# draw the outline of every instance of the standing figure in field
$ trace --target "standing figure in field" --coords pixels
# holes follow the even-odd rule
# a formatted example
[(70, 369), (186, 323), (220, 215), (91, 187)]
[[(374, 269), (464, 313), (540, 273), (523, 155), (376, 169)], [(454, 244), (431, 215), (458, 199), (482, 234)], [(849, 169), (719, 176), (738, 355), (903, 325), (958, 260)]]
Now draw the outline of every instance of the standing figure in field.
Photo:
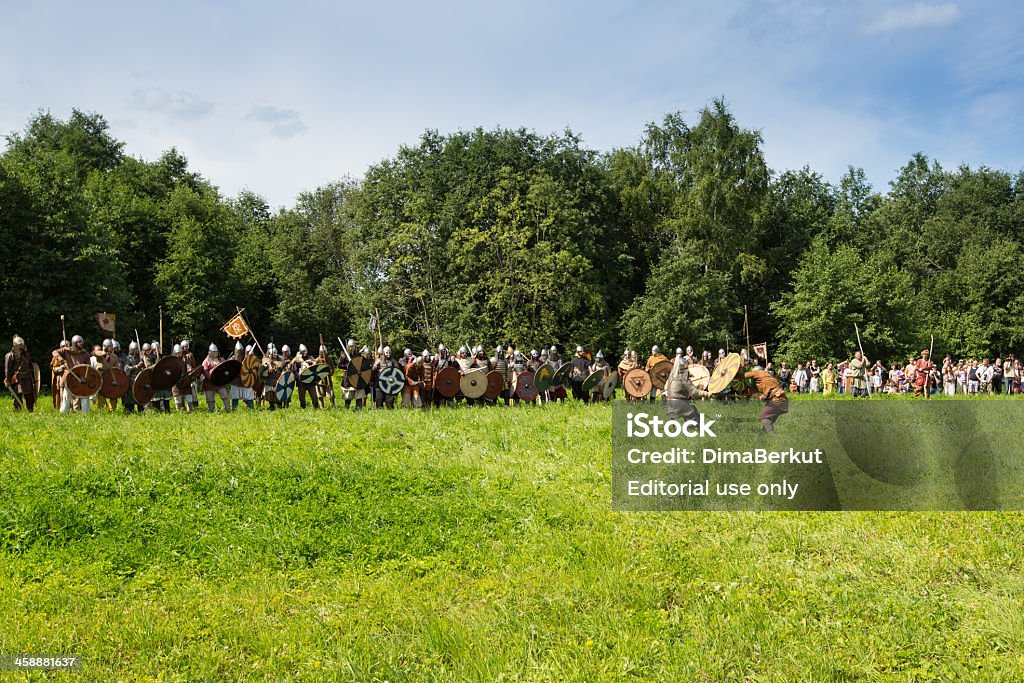
[(587, 358), (583, 346), (577, 345), (574, 356), (571, 362), (571, 367), (570, 376), (572, 384), (573, 399), (589, 404), (590, 398), (589, 394), (583, 391), (583, 383), (587, 378), (590, 362)]
[(267, 352), (264, 356), (262, 361), (261, 374), (264, 380), (264, 398), (267, 402), (270, 410), (274, 412), (280, 405), (278, 402), (275, 390), (277, 383), (285, 369), (285, 366), (278, 353), (276, 346), (271, 342), (267, 347)]
[(868, 396), (867, 369), (870, 364), (869, 360), (863, 356), (858, 349), (850, 361), (848, 367), (850, 371), (852, 394), (856, 397), (864, 397)]
[[(85, 347), (84, 340), (80, 335), (74, 335), (71, 340), (71, 345), (60, 350), (59, 352), (62, 362), (58, 369), (59, 374), (62, 400), (60, 410), (61, 414), (71, 412), (75, 398), (66, 385), (71, 369), (78, 365), (90, 365), (90, 356)], [(81, 412), (85, 413), (89, 412), (91, 398), (87, 397), (78, 399)]]
[[(90, 360), (91, 365), (102, 375), (108, 370), (120, 367), (113, 353), (113, 341), (110, 339), (104, 339), (99, 347), (94, 347)], [(108, 408), (108, 412), (114, 412), (116, 409), (116, 399), (108, 399), (101, 393), (96, 396), (96, 408), (101, 411), (104, 407)]]
[[(556, 384), (552, 383), (547, 392), (547, 402), (557, 401), (558, 402), (564, 402), (568, 395), (566, 387), (560, 383)], [(554, 371), (558, 370), (562, 364), (557, 346), (553, 344), (548, 351), (548, 362)]]
[(38, 392), (33, 364), (23, 337), (15, 335), (12, 341), (12, 350), (5, 355), (4, 364), (4, 385), (14, 397), (14, 409), (19, 411), (23, 408), (29, 413), (33, 412)]
[(324, 380), (317, 384), (316, 388), (321, 405), (325, 408), (329, 400), (331, 408), (335, 408), (335, 390), (333, 384), (333, 376), (335, 369), (333, 361), (328, 354), (328, 350), (325, 344), (321, 343), (319, 348), (317, 362), (327, 366), (328, 372)]
[[(292, 367), (297, 378), (304, 369), (316, 366), (319, 362), (317, 358), (311, 356), (308, 349), (305, 344), (300, 344), (298, 350), (298, 356), (294, 359)], [(309, 396), (312, 408), (317, 410), (320, 406), (318, 395), (315, 385), (311, 386), (298, 381), (296, 385), (296, 389), (299, 396), (300, 408), (306, 409), (306, 397)]]
[[(338, 361), (338, 368), (341, 372), (342, 379), (344, 377), (352, 359), (359, 355), (357, 345), (355, 340), (350, 338), (347, 342), (344, 350)], [(345, 408), (350, 408), (352, 401), (357, 400), (357, 389), (349, 386), (343, 379), (340, 386)], [(358, 390), (362, 400), (365, 400), (365, 390)]]
[(216, 387), (212, 381), (212, 372), (224, 361), (216, 344), (211, 343), (208, 350), (208, 355), (202, 364), (203, 372), (202, 389), (204, 393), (209, 412), (213, 413), (215, 409), (216, 397), (220, 397), (226, 412), (231, 412), (231, 406), (228, 388), (224, 386)]
[[(647, 360), (645, 365), (645, 369), (650, 375), (654, 367), (660, 363), (668, 361), (667, 357), (661, 353), (659, 345), (654, 345), (651, 350), (651, 354)], [(661, 391), (652, 385), (652, 386), (649, 398), (656, 399), (660, 397)]]
[(181, 344), (177, 344), (172, 347), (172, 354), (181, 359), (184, 365), (184, 371), (181, 378), (172, 388), (172, 396), (176, 411), (184, 411), (190, 414), (197, 406), (197, 401), (194, 383), (188, 379), (190, 374), (196, 369), (194, 362), (189, 359), (190, 354), (185, 351)]
[(393, 410), (396, 394), (389, 394), (385, 393), (378, 380), (382, 371), (393, 368), (400, 369), (399, 363), (393, 356), (390, 346), (384, 346), (381, 354), (372, 365), (372, 375), (375, 384), (374, 393), (374, 401), (375, 407), (380, 408), (385, 407), (389, 410)]
[[(253, 387), (248, 387), (244, 386), (242, 374), (241, 373), (233, 379), (229, 386), (229, 392), (232, 410), (237, 409), (239, 402), (243, 402), (252, 411), (255, 407), (255, 392)], [(253, 346), (243, 347), (240, 341), (236, 341), (232, 359), (241, 363), (245, 361), (246, 357), (252, 355)]]
[(429, 355), (429, 351), (425, 350), (420, 357), (411, 356), (405, 366), (405, 384), (403, 389), (402, 407), (426, 408), (427, 404), (423, 397), (425, 364)]
[(502, 378), (502, 390), (495, 402), (501, 402), (507, 405), (511, 403), (511, 368), (509, 359), (514, 357), (515, 352), (510, 356), (506, 355), (505, 351), (501, 345), (497, 345), (495, 352), (495, 356), (489, 360), (493, 370), (499, 372)]
[(602, 380), (594, 388), (591, 392), (591, 400), (594, 402), (599, 402), (603, 400), (603, 386), (613, 372), (611, 365), (605, 359), (603, 351), (598, 350), (593, 363), (588, 369), (587, 373), (592, 374), (598, 371), (602, 372)]
[(774, 424), (780, 416), (788, 412), (788, 399), (781, 383), (777, 378), (755, 365), (747, 370), (743, 375), (744, 379), (749, 379), (754, 381), (761, 399), (765, 401), (765, 406), (759, 414), (759, 418), (766, 432), (774, 434)]
[(913, 392), (915, 396), (930, 394), (931, 384), (931, 375), (934, 368), (934, 364), (931, 360), (929, 351), (926, 349), (921, 351), (921, 355), (915, 364), (915, 379)]

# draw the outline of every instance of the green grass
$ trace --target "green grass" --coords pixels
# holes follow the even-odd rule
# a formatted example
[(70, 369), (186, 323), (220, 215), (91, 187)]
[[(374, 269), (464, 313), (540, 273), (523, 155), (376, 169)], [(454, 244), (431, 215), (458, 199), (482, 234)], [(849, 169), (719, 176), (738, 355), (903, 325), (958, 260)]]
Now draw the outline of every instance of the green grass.
[(1024, 680), (1024, 553), (1021, 549), (1024, 516), (1016, 513), (620, 513), (611, 511), (611, 409), (570, 405), (528, 409), (371, 412), (301, 412), (127, 416), (0, 413), (0, 652), (82, 653), (82, 680), (262, 680), (447, 681), (451, 680), (848, 681)]

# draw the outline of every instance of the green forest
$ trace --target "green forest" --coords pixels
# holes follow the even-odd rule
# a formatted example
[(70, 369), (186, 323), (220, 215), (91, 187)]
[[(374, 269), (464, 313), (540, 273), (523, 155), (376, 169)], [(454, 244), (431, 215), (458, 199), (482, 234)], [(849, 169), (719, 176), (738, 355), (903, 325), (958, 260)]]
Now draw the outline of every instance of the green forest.
[(856, 349), (855, 322), (869, 357), (910, 353), (935, 339), (935, 352), (978, 356), (1024, 350), (1024, 174), (984, 167), (945, 169), (923, 153), (913, 155), (883, 190), (872, 186), (862, 169), (851, 167), (836, 185), (811, 168), (777, 173), (765, 164), (762, 133), (737, 121), (724, 100), (714, 100), (694, 116), (673, 113), (639, 131), (638, 144), (606, 151), (588, 149), (573, 130), (547, 135), (524, 129), (477, 129), (445, 134), (431, 130), (355, 178), (337, 180), (299, 194), (291, 208), (275, 210), (251, 191), (226, 197), (174, 148), (151, 162), (128, 155), (101, 114), (74, 111), (66, 121), (42, 111), (9, 136), (0, 161), (0, 332), (23, 335), (37, 355), (59, 342), (64, 313), (68, 335), (79, 333), (91, 342), (102, 336), (94, 318), (98, 312), (116, 313), (119, 337), (155, 338), (161, 306), (166, 339), (224, 340), (220, 328), (240, 305), (261, 341), (315, 345), (320, 334), (370, 340), (366, 321), (378, 310), (386, 343), (418, 349), (444, 344), (586, 345), (619, 354), (622, 348), (691, 345), (698, 351), (745, 344), (744, 309), (748, 311), (751, 342), (767, 342), (772, 359), (842, 358)]

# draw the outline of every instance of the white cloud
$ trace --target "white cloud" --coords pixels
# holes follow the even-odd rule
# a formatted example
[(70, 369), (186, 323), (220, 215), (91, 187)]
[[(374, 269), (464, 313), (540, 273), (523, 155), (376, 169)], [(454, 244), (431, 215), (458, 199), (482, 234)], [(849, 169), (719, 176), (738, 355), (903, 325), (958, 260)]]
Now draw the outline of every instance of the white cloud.
[(908, 7), (893, 8), (884, 12), (877, 22), (868, 27), (868, 33), (880, 33), (903, 29), (931, 27), (940, 27), (949, 25), (961, 16), (961, 11), (955, 3), (948, 3), (931, 5), (920, 2)]
[(252, 108), (245, 118), (248, 120), (272, 124), (269, 133), (275, 137), (282, 139), (289, 139), (304, 133), (309, 129), (301, 119), (299, 112), (295, 110), (285, 109), (264, 105), (259, 105)]
[(163, 114), (173, 119), (195, 120), (203, 117), (210, 113), (214, 108), (213, 104), (192, 93), (179, 91), (170, 91), (154, 87), (133, 90), (129, 99), (129, 107), (133, 109)]

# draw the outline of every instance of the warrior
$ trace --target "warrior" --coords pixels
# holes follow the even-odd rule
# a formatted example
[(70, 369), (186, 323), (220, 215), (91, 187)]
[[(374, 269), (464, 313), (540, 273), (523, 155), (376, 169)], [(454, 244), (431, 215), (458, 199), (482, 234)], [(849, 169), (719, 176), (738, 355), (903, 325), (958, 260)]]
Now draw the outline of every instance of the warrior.
[(264, 397), (268, 404), (271, 411), (277, 410), (278, 402), (275, 390), (277, 383), (285, 368), (285, 365), (278, 354), (276, 346), (271, 342), (267, 347), (267, 351), (262, 361), (261, 374), (264, 378)]
[(394, 409), (395, 394), (386, 394), (379, 385), (379, 376), (382, 371), (391, 368), (400, 368), (398, 361), (393, 356), (390, 346), (383, 346), (382, 353), (373, 363), (371, 375), (375, 382), (374, 395), (374, 401), (375, 407), (380, 408), (385, 407), (389, 410)]
[(54, 409), (59, 411), (61, 399), (59, 387), (61, 377), (60, 370), (64, 363), (60, 353), (70, 346), (69, 341), (64, 338), (57, 347), (51, 350), (51, 359), (50, 363), (51, 373), (51, 397)]
[[(250, 410), (254, 409), (255, 392), (253, 388), (244, 386), (240, 373), (230, 384), (229, 389), (232, 410), (237, 409), (239, 402), (243, 402)], [(240, 341), (236, 341), (233, 354), (232, 359), (242, 363), (248, 355), (251, 355), (252, 349), (251, 345), (247, 348), (242, 345)]]
[(14, 397), (14, 410), (20, 410), (24, 408), (29, 413), (33, 412), (38, 392), (33, 364), (23, 337), (15, 335), (12, 340), (12, 350), (5, 355), (4, 364), (4, 385)]
[(686, 346), (685, 357), (687, 361), (687, 366), (691, 365), (697, 362), (697, 360), (694, 354), (694, 350), (692, 346)]
[(866, 371), (869, 366), (870, 362), (867, 358), (863, 357), (859, 349), (854, 355), (848, 366), (851, 371), (852, 383), (852, 392), (854, 397), (866, 397), (868, 394), (868, 389)]
[[(104, 339), (101, 345), (94, 347), (90, 357), (90, 364), (102, 375), (108, 370), (117, 367), (116, 361), (112, 361), (113, 343), (111, 339)], [(108, 408), (108, 412), (113, 412), (116, 408), (116, 400), (112, 400), (108, 406), (108, 399), (101, 393), (96, 396), (96, 408), (101, 411), (104, 407)]]
[[(74, 335), (71, 340), (71, 345), (61, 349), (60, 354), (62, 362), (58, 369), (60, 381), (62, 400), (60, 412), (66, 414), (72, 410), (73, 402), (75, 398), (67, 387), (67, 379), (73, 368), (79, 365), (90, 365), (90, 359), (89, 354), (84, 345), (84, 339), (79, 335)], [(79, 398), (79, 404), (81, 412), (85, 413), (89, 412), (90, 404), (90, 397)]]
[(710, 351), (704, 350), (702, 353), (701, 363), (709, 372), (709, 373), (713, 370), (714, 364), (712, 360), (712, 356)]
[[(171, 390), (159, 390), (154, 393), (152, 402), (158, 412), (170, 413), (170, 406), (173, 396)], [(162, 350), (160, 344), (154, 340), (150, 344), (149, 366), (155, 365), (162, 356)]]
[[(564, 402), (567, 397), (566, 389), (561, 383), (551, 385), (546, 393), (548, 404), (552, 401)], [(560, 357), (557, 347), (553, 344), (548, 351), (548, 363), (556, 372), (561, 365)]]
[(404, 370), (406, 382), (403, 388), (402, 407), (427, 407), (427, 403), (423, 400), (422, 395), (424, 383), (424, 376), (425, 362), (430, 352), (424, 350), (423, 356), (410, 356), (405, 365)]
[(673, 419), (689, 420), (698, 418), (699, 413), (690, 401), (696, 398), (713, 398), (713, 393), (697, 388), (689, 378), (689, 360), (680, 350), (674, 361), (673, 368), (665, 387), (665, 395), (667, 406), (667, 415)]
[(198, 367), (197, 361), (194, 355), (191, 351), (189, 339), (183, 339), (180, 344), (183, 353), (182, 357), (185, 362), (194, 368)]
[[(293, 371), (298, 377), (304, 369), (316, 366), (318, 362), (317, 358), (311, 356), (305, 344), (299, 344), (298, 355), (292, 363)], [(306, 396), (309, 395), (311, 403), (313, 409), (319, 409), (319, 400), (315, 386), (308, 386), (300, 381), (296, 383), (299, 396), (300, 408), (306, 409)]]
[[(363, 407), (365, 400), (366, 394), (365, 390), (353, 388), (343, 381), (341, 389), (345, 407), (350, 408), (352, 401), (356, 401), (358, 407)], [(338, 367), (344, 377), (347, 370), (353, 358), (359, 354), (355, 340), (350, 338), (347, 342), (342, 356), (339, 358)]]
[(202, 389), (204, 393), (209, 412), (215, 412), (216, 396), (220, 397), (226, 412), (231, 412), (231, 406), (229, 394), (227, 387), (223, 386), (218, 387), (213, 384), (212, 373), (224, 361), (216, 344), (211, 343), (208, 350), (208, 355), (202, 363), (203, 372)]
[(183, 410), (187, 413), (191, 413), (197, 406), (197, 401), (194, 384), (186, 378), (194, 371), (196, 366), (189, 361), (187, 352), (181, 344), (177, 344), (172, 347), (172, 354), (181, 359), (184, 366), (184, 371), (180, 380), (172, 388), (172, 398), (177, 411)]
[[(625, 348), (622, 358), (617, 366), (618, 384), (622, 385), (627, 374), (638, 366), (635, 353)], [(626, 397), (627, 401), (639, 400), (633, 397), (627, 392)]]
[(572, 384), (572, 390), (574, 399), (588, 404), (591, 396), (584, 392), (582, 386), (587, 376), (590, 362), (586, 357), (583, 346), (577, 345), (574, 356), (571, 362), (571, 371), (570, 376)]
[(923, 394), (926, 395), (930, 392), (931, 384), (931, 376), (935, 364), (931, 361), (929, 351), (925, 349), (921, 351), (920, 357), (915, 364), (915, 377), (913, 395), (918, 396)]
[(599, 402), (603, 400), (603, 389), (604, 385), (612, 374), (613, 370), (611, 366), (605, 359), (603, 351), (598, 350), (593, 363), (588, 370), (588, 375), (600, 371), (602, 372), (602, 379), (592, 390), (590, 399), (594, 402)]
[(333, 385), (333, 374), (335, 370), (333, 362), (329, 357), (327, 348), (325, 344), (321, 343), (318, 353), (318, 362), (327, 366), (328, 372), (324, 380), (318, 383), (316, 388), (322, 405), (326, 408), (326, 403), (329, 399), (332, 408), (335, 408), (335, 391)]
[[(667, 357), (660, 352), (660, 348), (658, 345), (654, 345), (651, 350), (651, 354), (646, 362), (645, 369), (650, 375), (654, 367), (659, 363), (668, 361)], [(660, 397), (662, 392), (654, 386), (652, 386), (649, 398), (652, 400)]]
[(509, 357), (505, 353), (504, 347), (500, 344), (496, 346), (494, 357), (490, 359), (490, 366), (502, 376), (502, 389), (497, 399), (507, 405), (511, 402), (511, 375)]
[[(472, 370), (475, 366), (475, 362), (474, 358), (470, 357), (470, 352), (469, 348), (465, 346), (461, 346), (454, 361), (454, 366), (459, 370), (460, 375), (464, 375)], [(461, 391), (456, 392), (455, 401), (466, 398)], [(472, 405), (473, 401), (469, 399), (465, 399), (468, 405)]]
[(765, 406), (759, 414), (759, 419), (767, 433), (774, 433), (774, 424), (780, 416), (788, 411), (788, 399), (781, 383), (776, 377), (768, 373), (755, 364), (743, 373), (743, 378), (753, 380), (760, 394), (760, 398), (765, 401)]
[[(531, 351), (531, 359), (529, 362), (521, 351), (516, 351), (511, 361), (509, 369), (511, 373), (513, 383), (517, 382), (518, 376), (525, 372), (533, 372), (535, 375), (535, 367), (539, 368), (541, 364), (536, 350)], [(518, 404), (521, 400), (517, 394), (513, 393), (512, 398), (514, 403)], [(539, 401), (539, 398), (531, 402), (535, 404)]]
[[(128, 354), (124, 355), (122, 359), (122, 366), (128, 377), (130, 387), (134, 385), (134, 378), (145, 368), (141, 353), (141, 350), (136, 342), (132, 341), (129, 345), (129, 349)], [(133, 392), (130, 389), (125, 395), (122, 402), (126, 413), (131, 413), (137, 411), (141, 413), (145, 407), (137, 403), (134, 398)]]

